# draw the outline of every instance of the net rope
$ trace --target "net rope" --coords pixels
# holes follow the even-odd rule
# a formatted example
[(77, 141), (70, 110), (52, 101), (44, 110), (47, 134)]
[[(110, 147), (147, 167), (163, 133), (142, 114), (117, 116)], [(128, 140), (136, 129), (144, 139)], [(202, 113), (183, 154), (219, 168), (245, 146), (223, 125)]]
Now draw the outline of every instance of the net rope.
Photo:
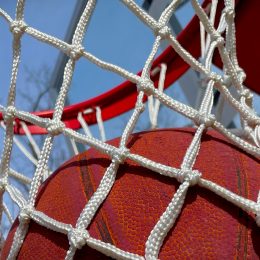
[[(234, 20), (235, 13), (233, 0), (224, 0), (224, 7), (218, 26), (214, 26), (218, 0), (211, 0), (209, 12), (202, 8), (197, 0), (191, 0), (192, 5), (200, 21), (201, 27), (201, 39), (202, 57), (200, 61), (191, 56), (179, 43), (169, 27), (168, 22), (181, 0), (173, 0), (162, 13), (158, 20), (154, 19), (132, 0), (122, 0), (121, 2), (155, 33), (155, 40), (140, 76), (126, 70), (116, 65), (104, 61), (86, 51), (82, 44), (92, 14), (95, 9), (96, 1), (92, 0), (88, 1), (75, 30), (72, 42), (68, 43), (54, 37), (29, 26), (24, 18), (25, 0), (18, 0), (15, 17), (13, 20), (4, 10), (0, 9), (0, 14), (10, 26), (10, 30), (13, 35), (13, 58), (9, 93), (6, 106), (1, 106), (0, 109), (4, 116), (5, 133), (4, 146), (1, 161), (0, 176), (1, 218), (3, 213), (13, 222), (11, 214), (3, 200), (3, 196), (5, 192), (9, 194), (11, 198), (20, 208), (19, 219), (19, 225), (15, 233), (8, 259), (16, 259), (28, 229), (31, 220), (47, 228), (67, 235), (70, 246), (65, 259), (72, 259), (76, 251), (86, 245), (116, 259), (157, 259), (165, 237), (174, 224), (181, 211), (187, 192), (191, 186), (198, 185), (208, 189), (247, 212), (255, 214), (257, 223), (260, 227), (260, 197), (254, 201), (242, 197), (217, 184), (203, 178), (203, 173), (193, 167), (200, 149), (201, 138), (205, 130), (210, 127), (219, 132), (237, 146), (247, 153), (259, 158), (260, 154), (260, 120), (252, 106), (252, 94), (243, 84), (246, 75), (239, 66), (236, 53), (235, 25)], [(146, 242), (144, 256), (128, 252), (90, 236), (88, 227), (99, 207), (108, 195), (116, 179), (117, 169), (127, 158), (155, 172), (178, 180), (180, 185), (169, 204), (152, 230)], [(105, 136), (101, 115), (101, 108), (96, 108), (98, 123), (101, 130), (102, 142), (92, 136), (80, 112), (78, 119), (86, 133), (82, 134), (66, 127), (61, 120), (66, 98), (70, 85), (76, 62), (81, 58), (85, 58), (103, 69), (113, 72), (136, 84), (138, 93), (135, 107), (121, 137), (119, 147), (115, 147), (104, 142)], [(55, 137), (62, 134), (76, 142), (88, 145), (110, 156), (111, 162), (104, 175), (98, 187), (80, 214), (75, 226), (60, 222), (35, 209), (36, 196), (40, 186), (45, 179), (48, 161)], [(53, 118), (41, 118), (28, 112), (19, 110), (15, 107), (16, 83), (21, 54), (21, 39), (25, 33), (36, 39), (54, 47), (68, 55), (69, 59), (64, 69), (63, 82), (55, 104)], [(192, 141), (187, 150), (179, 169), (164, 165), (130, 152), (127, 146), (127, 141), (134, 129), (140, 115), (146, 109), (143, 99), (146, 94), (149, 98), (149, 107), (152, 127), (156, 127), (158, 108), (161, 103), (193, 121), (197, 128)], [(193, 108), (174, 99), (162, 91), (164, 78), (162, 72), (160, 87), (156, 88), (150, 78), (152, 63), (162, 40), (166, 40), (183, 59), (196, 71), (200, 73), (204, 87), (202, 94), (202, 100), (198, 109)], [(27, 136), (34, 147), (38, 158), (31, 158), (32, 161), (37, 160), (35, 173), (32, 180), (10, 168), (11, 153), (14, 141), (14, 128), (15, 118), (20, 118), (23, 122), (22, 126)], [(223, 98), (239, 113), (241, 120), (245, 138), (242, 138), (223, 126), (212, 113), (212, 109), (214, 97), (214, 89), (218, 90)], [(26, 123), (30, 123), (46, 129), (48, 133), (45, 139), (42, 149), (37, 146), (26, 127)], [(9, 181), (9, 177), (14, 177), (25, 183), (30, 184), (30, 190), (28, 199), (15, 187)], [(213, 54), (217, 49), (223, 62), (223, 75), (213, 72), (212, 67)], [(239, 95), (238, 100), (232, 95), (229, 88), (232, 84)], [(167, 70), (162, 64), (160, 70)]]

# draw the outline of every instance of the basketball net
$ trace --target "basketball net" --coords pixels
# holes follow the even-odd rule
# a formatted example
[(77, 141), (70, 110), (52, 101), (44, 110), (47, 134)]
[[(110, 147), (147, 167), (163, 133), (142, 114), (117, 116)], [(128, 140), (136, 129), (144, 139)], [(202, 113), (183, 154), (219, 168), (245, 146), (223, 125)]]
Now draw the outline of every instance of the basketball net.
[[(215, 20), (218, 0), (207, 1), (207, 8), (202, 8), (197, 0), (191, 0), (192, 5), (200, 21), (201, 31), (201, 61), (197, 60), (181, 46), (172, 33), (168, 25), (168, 21), (180, 2), (179, 0), (172, 1), (162, 13), (158, 21), (154, 19), (142, 9), (133, 0), (122, 0), (123, 4), (154, 32), (156, 37), (149, 55), (144, 65), (141, 75), (136, 75), (118, 66), (103, 61), (86, 51), (82, 45), (84, 36), (96, 4), (96, 0), (89, 0), (81, 16), (74, 33), (72, 43), (68, 43), (30, 27), (24, 18), (24, 12), (25, 0), (18, 0), (15, 17), (13, 20), (4, 10), (0, 9), (0, 14), (10, 26), (10, 30), (13, 35), (13, 60), (8, 100), (6, 106), (0, 106), (4, 117), (5, 136), (1, 164), (0, 182), (1, 198), (1, 214), (6, 214), (9, 219), (13, 221), (9, 210), (3, 199), (4, 192), (8, 193), (12, 199), (20, 207), (19, 220), (19, 225), (15, 233), (8, 259), (14, 259), (18, 254), (28, 230), (30, 221), (34, 221), (47, 228), (67, 235), (70, 246), (65, 259), (72, 259), (76, 251), (86, 245), (116, 259), (157, 259), (161, 247), (168, 232), (174, 224), (182, 208), (186, 194), (191, 186), (196, 185), (206, 188), (234, 204), (245, 211), (256, 215), (256, 222), (260, 227), (260, 201), (252, 201), (238, 195), (217, 184), (203, 178), (203, 174), (193, 167), (200, 149), (200, 142), (204, 131), (210, 127), (219, 132), (237, 146), (247, 153), (259, 158), (260, 154), (260, 119), (252, 108), (252, 94), (243, 84), (246, 75), (240, 67), (237, 59), (234, 17), (234, 0), (224, 0), (224, 8), (217, 26)], [(115, 181), (118, 168), (127, 158), (157, 173), (177, 179), (181, 184), (164, 212), (154, 227), (146, 241), (144, 256), (140, 256), (91, 237), (88, 231), (88, 227), (99, 207), (108, 195)], [(115, 147), (93, 137), (89, 134), (83, 117), (79, 113), (78, 118), (87, 134), (79, 133), (67, 127), (61, 120), (65, 105), (65, 101), (70, 85), (76, 62), (81, 58), (85, 58), (104, 69), (115, 73), (136, 84), (138, 94), (134, 110), (122, 134), (119, 147)], [(86, 144), (110, 156), (111, 162), (102, 179), (99, 186), (82, 211), (75, 226), (60, 222), (35, 209), (36, 196), (40, 186), (50, 173), (47, 166), (55, 137), (62, 134), (70, 138), (75, 142)], [(15, 105), (16, 83), (21, 54), (21, 40), (24, 34), (28, 34), (34, 38), (58, 49), (68, 55), (69, 59), (64, 69), (63, 83), (56, 101), (52, 118), (43, 118), (28, 112), (18, 110)], [(152, 126), (156, 126), (159, 102), (191, 120), (197, 127), (192, 141), (186, 152), (180, 168), (175, 168), (157, 163), (139, 155), (130, 153), (126, 144), (141, 114), (145, 109), (144, 96), (149, 97)], [(152, 64), (162, 40), (166, 40), (184, 61), (203, 76), (205, 91), (199, 109), (193, 108), (174, 99), (163, 92), (161, 87), (156, 89), (150, 76)], [(33, 144), (39, 157), (34, 175), (31, 180), (10, 168), (11, 153), (14, 140), (14, 129), (15, 119), (21, 120), (28, 137), (34, 143), (26, 124), (31, 124), (46, 129), (47, 133), (42, 150)], [(218, 122), (212, 112), (215, 89), (217, 89), (229, 104), (239, 113), (243, 129), (243, 139)], [(9, 177), (14, 177), (25, 183), (30, 183), (30, 189), (28, 199), (15, 187), (9, 181)], [(223, 74), (218, 74), (212, 70), (212, 58), (217, 49), (223, 62)], [(235, 98), (230, 91), (230, 86), (234, 86), (240, 98)], [(102, 130), (101, 110), (97, 108), (97, 115)], [(166, 70), (163, 64), (160, 70)], [(162, 72), (161, 85), (164, 81)]]

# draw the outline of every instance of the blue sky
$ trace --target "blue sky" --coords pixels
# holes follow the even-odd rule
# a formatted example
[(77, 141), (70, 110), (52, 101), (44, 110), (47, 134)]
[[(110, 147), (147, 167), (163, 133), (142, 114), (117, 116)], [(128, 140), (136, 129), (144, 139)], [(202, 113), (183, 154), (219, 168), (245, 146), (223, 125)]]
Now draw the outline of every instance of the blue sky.
[[(89, 29), (84, 40), (84, 45), (86, 49), (104, 60), (115, 63), (134, 72), (139, 70), (142, 66), (150, 50), (154, 38), (150, 30), (144, 26), (119, 2), (114, 0), (109, 1), (98, 1), (97, 7), (93, 15)], [(74, 9), (74, 1), (66, 1), (65, 5), (63, 1), (54, 0), (36, 1), (29, 1), (26, 2), (25, 15), (25, 21), (33, 27), (54, 36), (63, 39), (65, 35), (72, 14)], [(77, 64), (70, 93), (70, 99), (72, 103), (85, 100), (89, 98), (97, 95), (120, 83), (123, 79), (113, 73), (109, 73), (98, 68), (82, 58)], [(25, 35), (22, 41), (22, 60), (18, 80), (17, 88), (26, 88), (28, 73), (26, 67), (31, 71), (36, 71), (41, 70), (43, 66), (48, 67), (51, 73), (59, 53), (56, 49), (33, 39), (32, 37)], [(11, 42), (12, 40), (7, 23), (2, 19), (0, 19), (0, 30), (2, 37), (0, 55), (0, 60), (5, 61), (0, 64), (0, 71), (1, 84), (6, 93), (9, 84), (11, 63)], [(2, 1), (0, 3), (0, 7), (7, 11), (13, 18), (15, 7), (15, 1)], [(18, 105), (23, 106), (19, 102), (18, 96)]]
[[(143, 65), (151, 48), (154, 38), (152, 32), (145, 26), (118, 0), (99, 0), (84, 41), (85, 48), (102, 59), (119, 65), (133, 72), (138, 71)], [(54, 36), (63, 39), (67, 29), (74, 7), (75, 1), (48, 0), (42, 1), (27, 0), (25, 8), (25, 20), (30, 26)], [(84, 100), (97, 95), (120, 83), (123, 79), (112, 73), (101, 70), (94, 65), (83, 59), (78, 62), (73, 79), (70, 94), (70, 99), (72, 103)], [(18, 81), (17, 88), (25, 89), (28, 84), (28, 71), (37, 71), (41, 70), (43, 66), (48, 67), (51, 74), (59, 52), (54, 48), (35, 40), (32, 37), (25, 35), (22, 41), (22, 60), (18, 77)], [(0, 63), (0, 76), (2, 88), (4, 91), (1, 96), (3, 100), (6, 96), (6, 92), (9, 84), (12, 52), (11, 47), (12, 38), (7, 23), (2, 19), (0, 19), (1, 46), (0, 53), (0, 60), (5, 61)], [(0, 0), (0, 7), (7, 11), (13, 18), (14, 16), (16, 1), (12, 1)], [(182, 22), (189, 19), (190, 15), (185, 10), (185, 15), (180, 15)], [(18, 105), (23, 106), (19, 102), (18, 96)], [(136, 1), (140, 3), (143, 1)]]
[[(99, 0), (84, 40), (84, 45), (87, 51), (106, 61), (119, 65), (133, 72), (139, 71), (143, 66), (152, 46), (154, 40), (154, 36), (151, 30), (145, 26), (118, 0)], [(30, 110), (30, 105), (27, 100), (22, 97), (21, 93), (32, 96), (38, 91), (35, 82), (28, 81), (29, 73), (33, 73), (47, 83), (46, 77), (51, 77), (53, 69), (60, 51), (48, 45), (40, 42), (25, 34), (22, 39), (22, 57), (18, 75), (17, 88), (17, 100), (16, 105), (21, 109), (26, 110)], [(64, 39), (74, 8), (75, 1), (48, 0), (42, 1), (27, 0), (25, 7), (25, 20), (27, 24), (37, 29), (59, 38)], [(123, 81), (122, 78), (115, 74), (101, 69), (84, 59), (80, 59), (76, 66), (69, 95), (70, 102), (74, 103), (85, 100), (100, 94)], [(2, 19), (0, 19), (0, 43), (2, 47), (0, 49), (0, 63), (0, 82), (2, 92), (0, 98), (0, 103), (5, 104), (6, 100), (10, 77), (12, 53), (12, 40), (8, 24)], [(110, 138), (120, 135), (123, 127), (127, 118), (106, 123), (113, 132), (107, 136)], [(0, 0), (0, 7), (7, 11), (14, 18), (16, 1), (12, 1)], [(178, 11), (178, 16), (182, 24), (187, 23), (192, 15), (191, 9), (189, 6)], [(174, 114), (175, 125), (181, 125), (186, 121), (179, 116)], [(41, 73), (45, 68), (49, 69), (47, 75)], [(183, 98), (180, 91), (176, 89), (178, 95)], [(137, 1), (140, 5), (143, 1)], [(92, 131), (96, 132), (95, 126)], [(144, 114), (144, 118), (148, 115)]]

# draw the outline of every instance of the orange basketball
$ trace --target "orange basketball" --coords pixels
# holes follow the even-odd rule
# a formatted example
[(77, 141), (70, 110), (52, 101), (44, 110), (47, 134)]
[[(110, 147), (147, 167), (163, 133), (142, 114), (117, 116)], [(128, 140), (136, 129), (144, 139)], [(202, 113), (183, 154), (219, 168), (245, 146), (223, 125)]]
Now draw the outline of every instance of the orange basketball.
[[(259, 259), (260, 253), (260, 231), (255, 222), (255, 216), (245, 212), (208, 190), (195, 185), (188, 190), (184, 205), (179, 217), (167, 236), (161, 249), (159, 259)], [(116, 181), (108, 197), (99, 210), (88, 229), (91, 236), (114, 245), (124, 250), (144, 256), (145, 243), (151, 231), (161, 215), (165, 210), (179, 185), (177, 181), (146, 169), (127, 159), (119, 168)], [(84, 206), (97, 188), (104, 173), (112, 159), (92, 148), (66, 162), (44, 183), (38, 195), (36, 209), (59, 221), (70, 224), (74, 226)], [(202, 172), (202, 177), (218, 184), (243, 197), (256, 201), (260, 180), (260, 165), (258, 160), (241, 151), (215, 131), (207, 131), (203, 136), (200, 151), (194, 168)], [(194, 134), (194, 129), (168, 129), (140, 133), (132, 135), (127, 145), (132, 153), (139, 154), (157, 162), (175, 167), (180, 167), (181, 162)], [(28, 232), (18, 256), (19, 259), (64, 259), (69, 246), (67, 236), (47, 229), (31, 221)], [(107, 257), (85, 245), (81, 250), (76, 251), (75, 259), (107, 259)], [(18, 222), (17, 220), (10, 231), (2, 253), (2, 260), (7, 257)], [(109, 143), (118, 146), (119, 139), (115, 139)]]

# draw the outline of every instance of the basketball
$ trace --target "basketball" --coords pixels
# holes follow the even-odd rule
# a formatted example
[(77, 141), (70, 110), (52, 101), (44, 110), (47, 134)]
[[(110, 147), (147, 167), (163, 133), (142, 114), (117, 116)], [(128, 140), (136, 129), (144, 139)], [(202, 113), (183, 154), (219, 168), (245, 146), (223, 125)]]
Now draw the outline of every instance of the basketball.
[[(181, 212), (175, 224), (168, 234), (163, 244), (158, 259), (259, 259), (260, 253), (260, 229), (256, 225), (255, 216), (247, 213), (205, 188), (195, 185), (189, 189)], [(95, 216), (88, 229), (90, 236), (116, 246), (123, 250), (140, 255), (144, 255), (145, 243), (151, 231), (171, 200), (180, 184), (174, 178), (166, 177), (140, 166), (128, 159), (119, 168), (114, 186)], [(112, 161), (109, 157), (92, 148), (73, 158), (60, 167), (51, 177), (44, 182), (37, 196), (36, 210), (41, 211), (51, 218), (74, 226), (82, 210), (99, 185), (106, 169)], [(260, 180), (260, 167), (259, 160), (248, 155), (237, 148), (215, 131), (207, 131), (202, 138), (200, 152), (193, 168), (200, 171), (204, 179), (212, 181), (235, 193), (253, 201), (257, 199)], [(131, 153), (138, 154), (159, 163), (178, 168), (194, 134), (194, 129), (184, 129), (172, 129), (151, 131), (134, 134), (130, 137), (127, 145)], [(18, 259), (64, 259), (69, 248), (69, 242), (66, 235), (50, 230), (31, 221), (29, 225), (29, 229), (19, 253)], [(108, 259), (104, 255), (86, 245), (82, 249), (76, 251), (75, 259)], [(2, 259), (6, 259), (19, 221), (17, 219), (9, 234), (2, 253)], [(116, 147), (119, 143), (119, 138), (108, 142)]]

